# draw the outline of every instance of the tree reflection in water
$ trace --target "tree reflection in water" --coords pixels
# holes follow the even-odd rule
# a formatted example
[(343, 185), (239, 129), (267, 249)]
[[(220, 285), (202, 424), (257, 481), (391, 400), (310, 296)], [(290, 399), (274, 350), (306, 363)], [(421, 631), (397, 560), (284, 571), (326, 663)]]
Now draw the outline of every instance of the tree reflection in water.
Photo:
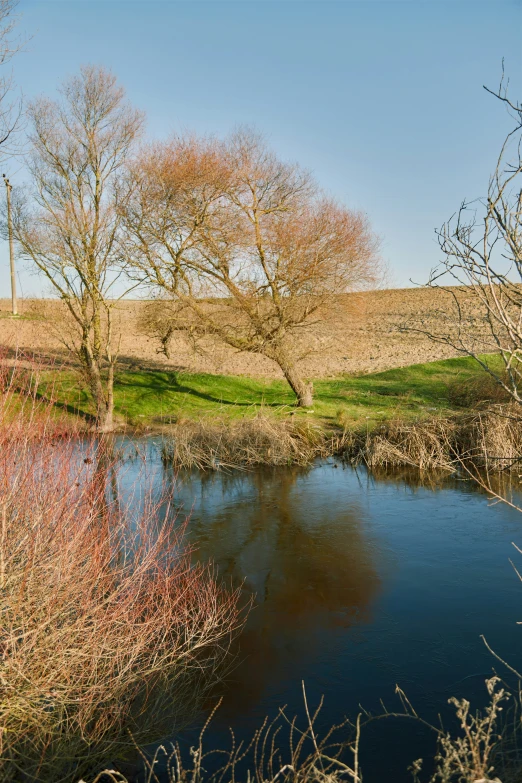
[(239, 664), (232, 676), (222, 713), (227, 720), (245, 713), (261, 698), (268, 684), (275, 688), (290, 678), (298, 683), (308, 670), (310, 662), (328, 642), (326, 637), (337, 629), (347, 628), (370, 620), (372, 603), (380, 590), (375, 543), (364, 528), (365, 513), (357, 498), (335, 497), (335, 483), (318, 493), (305, 468), (289, 468), (277, 471), (267, 470), (232, 475), (220, 474), (193, 475), (174, 482), (176, 500), (186, 513), (193, 509), (187, 533), (197, 548), (196, 558), (215, 561), (221, 575), (243, 586), (247, 595), (254, 595), (255, 601), (247, 626), (240, 639)]

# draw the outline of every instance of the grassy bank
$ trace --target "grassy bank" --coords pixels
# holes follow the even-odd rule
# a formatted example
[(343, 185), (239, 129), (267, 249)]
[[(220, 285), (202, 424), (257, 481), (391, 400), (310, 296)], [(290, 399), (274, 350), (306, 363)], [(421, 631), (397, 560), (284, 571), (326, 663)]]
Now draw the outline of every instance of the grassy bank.
[[(488, 378), (475, 361), (469, 358), (458, 358), (414, 365), (373, 374), (317, 380), (314, 384), (315, 400), (312, 411), (296, 410), (294, 395), (284, 381), (232, 376), (151, 371), (118, 372), (115, 383), (115, 411), (119, 422), (134, 427), (156, 429), (165, 424), (174, 423), (180, 420), (215, 419), (220, 421), (253, 418), (262, 408), (264, 415), (279, 417), (294, 415), (324, 425), (339, 425), (347, 427), (364, 422), (370, 426), (375, 423), (399, 418), (409, 420), (436, 415), (447, 415), (463, 410), (469, 403), (458, 390), (467, 386), (471, 388), (487, 384)], [(89, 397), (81, 388), (74, 374), (63, 372), (53, 378), (58, 404), (65, 410), (87, 416), (92, 413)], [(44, 392), (50, 386), (51, 378), (47, 376), (41, 386)]]

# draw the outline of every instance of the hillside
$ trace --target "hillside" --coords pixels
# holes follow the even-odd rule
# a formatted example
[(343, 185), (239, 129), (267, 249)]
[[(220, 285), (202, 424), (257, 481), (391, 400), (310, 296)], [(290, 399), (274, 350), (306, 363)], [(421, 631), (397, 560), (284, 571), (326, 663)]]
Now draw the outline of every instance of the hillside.
[[(441, 323), (441, 312), (451, 307), (451, 297), (446, 292), (420, 288), (382, 290), (361, 294), (350, 294), (339, 298), (339, 304), (328, 323), (324, 323), (310, 348), (311, 354), (301, 361), (302, 372), (308, 377), (325, 378), (346, 374), (375, 372), (455, 356), (456, 352), (447, 346), (435, 344), (422, 334), (401, 330), (402, 326), (422, 323), (426, 328), (437, 331)], [(118, 329), (122, 335), (120, 353), (123, 364), (129, 369), (169, 369), (230, 375), (247, 375), (271, 378), (280, 376), (279, 369), (264, 357), (239, 353), (209, 341), (201, 347), (203, 353), (196, 353), (181, 340), (171, 346), (171, 359), (159, 353), (157, 342), (140, 331), (140, 320), (147, 302), (130, 300), (119, 303), (117, 307)], [(0, 301), (0, 344), (10, 350), (19, 349), (32, 351), (61, 359), (67, 357), (60, 343), (57, 326), (60, 320), (60, 304), (52, 300), (26, 300), (20, 303), (21, 319), (9, 319), (10, 300), (4, 299)]]

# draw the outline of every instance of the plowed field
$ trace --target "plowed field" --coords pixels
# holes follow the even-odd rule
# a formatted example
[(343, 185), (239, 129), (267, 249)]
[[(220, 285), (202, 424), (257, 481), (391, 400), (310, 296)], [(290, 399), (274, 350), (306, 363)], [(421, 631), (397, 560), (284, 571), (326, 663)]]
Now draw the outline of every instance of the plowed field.
[[(344, 295), (328, 323), (323, 323), (318, 333), (310, 342), (310, 354), (301, 361), (302, 373), (309, 377), (332, 377), (347, 373), (368, 373), (458, 355), (449, 346), (435, 343), (424, 335), (403, 329), (407, 325), (420, 326), (437, 333), (444, 311), (451, 307), (451, 298), (447, 293), (421, 288), (385, 290), (362, 294)], [(199, 372), (279, 378), (279, 369), (263, 357), (245, 353), (239, 353), (210, 341), (201, 347), (204, 351), (197, 353), (181, 340), (172, 344), (170, 360), (158, 352), (158, 344), (140, 330), (140, 319), (147, 302), (130, 300), (117, 305), (117, 329), (121, 334), (120, 356), (124, 365), (131, 369), (172, 369)], [(21, 319), (15, 320), (8, 317), (10, 301), (0, 299), (0, 344), (11, 351), (17, 348), (63, 359), (67, 356), (60, 341), (57, 326), (60, 321), (60, 304), (51, 300), (27, 300), (20, 303)]]

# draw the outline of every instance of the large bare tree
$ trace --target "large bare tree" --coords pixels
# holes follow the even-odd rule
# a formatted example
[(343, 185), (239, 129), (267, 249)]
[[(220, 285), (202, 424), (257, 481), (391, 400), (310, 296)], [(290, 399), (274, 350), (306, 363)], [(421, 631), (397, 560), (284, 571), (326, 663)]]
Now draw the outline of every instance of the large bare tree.
[(127, 255), (134, 275), (170, 299), (170, 308), (156, 311), (155, 326), (165, 345), (176, 331), (192, 336), (211, 335), (237, 350), (262, 354), (277, 364), (296, 395), (299, 406), (312, 406), (312, 385), (302, 379), (297, 363), (310, 351), (310, 337), (340, 294), (369, 284), (376, 278), (378, 242), (365, 216), (348, 209), (323, 196), (309, 174), (296, 165), (283, 164), (256, 133), (243, 129), (224, 142), (193, 137), (177, 138), (145, 150), (133, 170), (132, 198), (126, 213), (127, 228), (132, 241)]
[(14, 207), (14, 231), (23, 257), (33, 262), (63, 303), (67, 317), (61, 336), (65, 345), (78, 359), (96, 408), (97, 426), (101, 432), (113, 429), (113, 391), (114, 371), (117, 358), (117, 337), (114, 326), (114, 309), (121, 273), (122, 205), (128, 195), (120, 180), (120, 174), (142, 129), (143, 115), (126, 102), (124, 91), (110, 72), (98, 67), (87, 66), (60, 88), (61, 100), (57, 102), (41, 98), (29, 104), (27, 112), (31, 128), (28, 165), (32, 176), (32, 190), (16, 199)]
[[(414, 328), (476, 360), (517, 403), (522, 402), (522, 104), (510, 100), (504, 76), (497, 91), (486, 89), (504, 104), (514, 122), (502, 145), (494, 172), (490, 179), (486, 197), (471, 202), (463, 202), (457, 212), (437, 233), (443, 257), (441, 264), (432, 272), (428, 285), (440, 289), (447, 302), (440, 314), (440, 329), (428, 331), (421, 323)], [(491, 352), (502, 357), (502, 370), (487, 357)]]

